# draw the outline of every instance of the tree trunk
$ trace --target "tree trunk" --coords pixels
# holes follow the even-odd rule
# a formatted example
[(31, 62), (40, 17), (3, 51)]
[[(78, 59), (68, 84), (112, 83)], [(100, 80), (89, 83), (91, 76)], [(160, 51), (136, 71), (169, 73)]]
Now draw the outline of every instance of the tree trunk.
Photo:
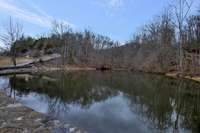
[(180, 36), (179, 34), (180, 38), (179, 36), (180, 41), (179, 46), (179, 70), (181, 73), (182, 74), (184, 70), (183, 67), (183, 62), (184, 58), (183, 55), (184, 57), (183, 52), (183, 36), (182, 25), (179, 26), (181, 26), (179, 30), (180, 30)]
[(16, 58), (14, 57), (12, 57), (12, 62), (15, 67), (17, 65), (16, 60)]

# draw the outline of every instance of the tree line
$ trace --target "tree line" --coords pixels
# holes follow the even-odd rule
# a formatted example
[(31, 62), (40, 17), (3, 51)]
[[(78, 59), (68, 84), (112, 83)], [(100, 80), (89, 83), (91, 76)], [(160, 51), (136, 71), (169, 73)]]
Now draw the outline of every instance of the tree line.
[[(81, 32), (75, 32), (69, 25), (65, 25), (64, 23), (56, 21), (52, 22), (52, 28), (51, 33), (47, 36), (42, 36), (38, 38), (29, 37), (25, 37), (19, 25), (14, 23), (11, 18), (7, 28), (6, 29), (6, 34), (0, 37), (8, 47), (5, 53), (9, 54), (13, 59), (13, 64), (16, 65), (15, 57), (28, 55), (35, 57), (41, 56), (46, 54), (59, 53), (61, 56), (59, 63), (62, 66), (69, 64), (87, 65), (88, 66), (109, 68), (111, 69), (116, 68), (120, 68), (153, 72), (161, 72), (178, 71), (183, 74), (186, 71), (190, 71), (198, 65), (195, 63), (187, 63), (185, 54), (187, 49), (195, 49), (198, 51), (200, 48), (200, 11), (196, 11), (196, 15), (190, 15), (190, 14), (194, 0), (176, 0), (175, 3), (169, 5), (160, 15), (156, 16), (153, 20), (142, 27), (138, 32), (134, 33), (133, 37), (123, 45), (118, 42), (113, 40), (108, 37), (100, 35), (88, 30)], [(194, 64), (192, 66), (187, 64)], [(194, 54), (198, 54), (198, 52)]]
[[(144, 67), (145, 70), (150, 69), (146, 71), (157, 71), (164, 72), (175, 71), (179, 71), (180, 73), (184, 73), (189, 70), (190, 71), (196, 67), (199, 67), (199, 60), (194, 63), (196, 59), (194, 57), (199, 55), (200, 45), (199, 41), (200, 29), (200, 11), (198, 10), (195, 15), (190, 15), (191, 10), (192, 12), (192, 7), (194, 0), (175, 0), (175, 4), (169, 5), (169, 7), (164, 10), (162, 14), (158, 16), (151, 22), (142, 27), (141, 31), (135, 34), (130, 42), (130, 43), (134, 43), (138, 45), (139, 53), (137, 59), (142, 60), (142, 65), (138, 65)], [(187, 61), (186, 53), (191, 52), (191, 61)], [(193, 65), (187, 65), (192, 62)], [(193, 53), (193, 50), (198, 51)]]

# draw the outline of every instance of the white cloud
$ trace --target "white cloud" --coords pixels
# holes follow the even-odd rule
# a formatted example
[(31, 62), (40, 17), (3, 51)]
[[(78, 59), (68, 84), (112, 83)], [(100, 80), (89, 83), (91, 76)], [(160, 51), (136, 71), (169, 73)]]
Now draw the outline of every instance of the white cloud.
[(122, 7), (124, 4), (124, 0), (107, 0), (107, 5), (111, 7), (112, 8), (118, 9)]
[[(17, 2), (13, 0), (0, 0), (0, 11), (1, 11), (8, 14), (12, 16), (14, 16), (18, 18), (28, 22), (31, 23), (44, 27), (49, 28), (52, 26), (52, 22), (54, 19), (53, 17), (49, 15), (32, 2), (30, 1), (20, 0), (16, 1), (19, 3), (15, 3)], [(58, 20), (60, 21), (73, 27), (75, 26), (67, 21), (63, 20)], [(19, 5), (21, 1), (21, 5), (22, 4), (26, 3), (29, 7), (29, 8), (21, 6), (19, 6)]]
[(117, 10), (124, 6), (125, 0), (95, 0), (97, 1), (92, 1), (93, 4), (99, 6), (106, 8), (110, 10)]
[(92, 0), (92, 3), (93, 5), (101, 7), (105, 9), (105, 13), (110, 16), (112, 16), (122, 9), (124, 7), (127, 0), (96, 0), (94, 1)]

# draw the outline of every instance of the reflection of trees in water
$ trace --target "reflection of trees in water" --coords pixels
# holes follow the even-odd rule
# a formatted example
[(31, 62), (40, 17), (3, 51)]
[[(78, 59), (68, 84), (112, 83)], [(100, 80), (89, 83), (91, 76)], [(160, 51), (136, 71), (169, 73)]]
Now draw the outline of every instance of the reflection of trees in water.
[[(158, 129), (162, 131), (166, 129), (166, 130), (173, 129), (177, 132), (182, 128), (191, 129), (197, 132), (199, 129), (198, 124), (199, 126), (200, 111), (200, 107), (198, 104), (200, 99), (199, 94), (200, 94), (199, 85), (197, 84), (181, 80), (173, 80), (165, 78), (154, 77), (154, 81), (150, 78), (146, 78), (144, 77), (142, 83), (145, 79), (145, 81), (148, 86), (141, 84), (138, 87), (135, 83), (134, 91), (130, 91), (129, 99), (131, 99), (131, 103), (130, 107), (133, 107), (132, 110), (140, 115), (143, 121), (149, 123)], [(195, 118), (199, 121), (192, 121), (191, 119)], [(138, 79), (137, 82), (141, 82)], [(140, 89), (144, 87), (146, 89)]]
[(175, 129), (179, 129), (180, 127), (181, 126), (185, 126), (183, 127), (188, 128), (192, 129), (193, 132), (200, 132), (200, 105), (199, 107), (200, 99), (200, 90), (194, 86), (192, 84), (193, 89), (189, 84), (182, 82), (184, 81), (180, 81), (179, 84), (177, 91), (176, 89), (175, 98), (176, 100), (174, 109), (176, 110), (176, 118), (174, 124)]
[[(92, 104), (96, 102), (103, 101), (118, 94), (118, 92), (123, 92), (130, 101), (130, 109), (134, 112), (140, 115), (142, 120), (145, 122), (150, 123), (151, 126), (160, 130), (164, 130), (173, 129), (178, 132), (178, 130), (182, 128), (191, 129), (195, 132), (200, 129), (199, 125), (200, 119), (200, 94), (199, 85), (195, 83), (184, 80), (175, 80), (161, 76), (157, 76), (145, 74), (137, 74), (121, 72), (114, 73), (88, 72), (75, 72), (73, 73), (51, 73), (47, 74), (58, 80), (52, 81), (45, 79), (41, 77), (33, 77), (28, 80), (21, 78), (16, 77), (11, 84), (15, 89), (20, 90), (17, 92), (23, 94), (28, 94), (31, 92), (36, 92), (42, 94), (48, 95), (47, 101), (49, 104), (49, 111), (53, 114), (58, 114), (61, 112), (67, 112), (69, 109), (69, 104), (77, 104), (82, 106), (82, 108), (89, 108)], [(10, 80), (13, 80), (11, 77)], [(12, 84), (15, 83), (15, 86)]]
[(57, 98), (52, 99), (48, 98), (47, 100), (48, 104), (48, 113), (54, 116), (58, 116), (61, 115), (62, 112), (66, 112), (65, 113), (69, 111), (69, 109), (70, 109), (68, 105), (70, 105), (66, 103)]
[[(162, 130), (167, 128), (170, 127), (171, 123), (170, 116), (171, 118), (172, 108), (170, 102), (170, 98), (172, 87), (169, 91), (168, 88), (170, 88), (170, 82), (166, 81), (169, 78), (164, 78), (159, 76), (143, 75), (135, 75), (137, 76), (132, 76), (132, 79), (136, 81), (135, 82), (127, 81), (129, 82), (125, 83), (127, 87), (125, 87), (124, 92), (130, 95), (127, 95), (131, 102), (130, 105), (131, 110), (141, 116), (140, 119), (144, 122), (148, 123), (150, 125), (148, 126), (153, 126), (153, 128), (162, 129)], [(128, 86), (132, 86), (132, 88), (130, 87)]]
[[(111, 96), (117, 95), (117, 92), (115, 92), (108, 87), (104, 86), (100, 86), (91, 78), (84, 75), (63, 74), (59, 76), (59, 80), (53, 81), (49, 81), (40, 77), (32, 77), (28, 80), (26, 80), (22, 77), (18, 77), (14, 79), (15, 81), (16, 82), (11, 82), (11, 86), (15, 88), (16, 89), (14, 90), (18, 90), (18, 96), (27, 95), (31, 92), (36, 92), (40, 94), (49, 95), (47, 96), (51, 99), (55, 99), (55, 102), (60, 101), (62, 101), (69, 104), (79, 104), (83, 107), (88, 107), (95, 102), (101, 101), (106, 99)], [(9, 81), (13, 81), (13, 77), (9, 79), (11, 80)], [(15, 83), (15, 87), (14, 86)]]
[(9, 86), (10, 90), (9, 88), (10, 92), (7, 93), (9, 93), (9, 97), (12, 97), (14, 99), (14, 103), (16, 99), (16, 88), (15, 90), (16, 86), (16, 81), (15, 83), (16, 79), (16, 74), (15, 74), (11, 77), (13, 78), (10, 78), (9, 82)]

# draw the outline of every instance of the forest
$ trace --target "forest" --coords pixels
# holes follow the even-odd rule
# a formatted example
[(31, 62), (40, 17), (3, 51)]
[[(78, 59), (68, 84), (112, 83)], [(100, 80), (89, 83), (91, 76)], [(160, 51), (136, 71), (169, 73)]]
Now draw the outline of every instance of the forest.
[[(44, 35), (36, 38), (24, 35), (21, 24), (16, 23), (10, 18), (5, 34), (1, 35), (1, 39), (4, 43), (6, 47), (4, 47), (1, 54), (12, 57), (13, 64), (16, 65), (15, 57), (30, 57), (37, 58), (44, 55), (47, 55), (56, 53), (62, 55), (57, 61), (51, 62), (51, 65), (62, 67), (68, 65), (86, 66), (98, 69), (125, 69), (135, 71), (153, 72), (160, 73), (176, 72), (182, 74), (198, 75), (200, 72), (199, 68), (200, 64), (200, 10), (192, 8), (193, 0), (179, 0), (178, 4), (167, 6), (160, 14), (156, 16), (149, 22), (142, 26), (137, 32), (133, 34), (131, 38), (123, 44), (106, 36), (100, 35), (89, 30), (78, 32), (72, 29), (70, 26), (56, 20), (52, 22), (52, 28), (48, 35)], [(190, 13), (195, 11), (195, 13)]]

